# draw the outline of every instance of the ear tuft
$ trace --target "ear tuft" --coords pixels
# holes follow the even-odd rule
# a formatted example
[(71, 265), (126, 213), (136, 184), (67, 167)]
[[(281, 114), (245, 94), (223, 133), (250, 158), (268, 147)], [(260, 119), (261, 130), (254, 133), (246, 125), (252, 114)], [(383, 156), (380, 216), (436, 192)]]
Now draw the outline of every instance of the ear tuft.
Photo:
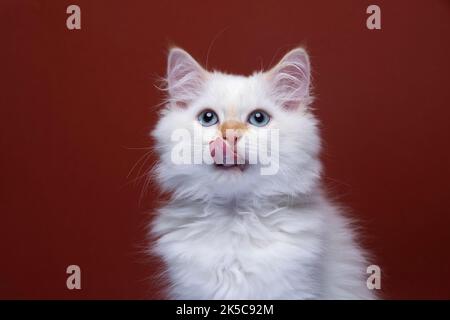
[(310, 64), (308, 55), (304, 49), (300, 48), (296, 48), (287, 53), (274, 68), (271, 69), (267, 74), (273, 91), (273, 95), (278, 103), (286, 109), (294, 109), (299, 107), (302, 102), (307, 105), (310, 99)]
[(207, 73), (189, 53), (179, 48), (172, 48), (169, 53), (168, 57), (167, 74), (167, 89), (169, 94), (169, 98), (168, 100), (180, 106), (185, 106), (188, 104), (198, 96), (203, 86)]

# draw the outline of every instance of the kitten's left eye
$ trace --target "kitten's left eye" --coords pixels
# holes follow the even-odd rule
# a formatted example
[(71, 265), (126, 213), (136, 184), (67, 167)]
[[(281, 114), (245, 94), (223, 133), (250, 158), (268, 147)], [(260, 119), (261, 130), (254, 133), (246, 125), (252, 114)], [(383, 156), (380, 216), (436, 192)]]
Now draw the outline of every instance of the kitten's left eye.
[(255, 110), (257, 111), (254, 111), (249, 115), (248, 122), (253, 125), (256, 126), (260, 127), (264, 126), (268, 124), (270, 120), (270, 116), (264, 111), (260, 110)]
[(217, 123), (218, 122), (218, 118), (217, 114), (213, 111), (209, 109), (202, 111), (198, 116), (198, 120), (202, 126), (207, 127), (211, 126)]

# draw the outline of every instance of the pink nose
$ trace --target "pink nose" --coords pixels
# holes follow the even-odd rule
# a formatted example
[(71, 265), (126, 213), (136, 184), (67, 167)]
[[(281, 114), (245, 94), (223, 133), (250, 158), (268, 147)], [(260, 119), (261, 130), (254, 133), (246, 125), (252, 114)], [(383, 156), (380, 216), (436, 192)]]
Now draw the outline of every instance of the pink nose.
[(232, 165), (237, 164), (238, 155), (235, 150), (235, 144), (230, 146), (225, 140), (219, 137), (209, 143), (210, 153), (213, 159), (215, 164), (226, 165)]

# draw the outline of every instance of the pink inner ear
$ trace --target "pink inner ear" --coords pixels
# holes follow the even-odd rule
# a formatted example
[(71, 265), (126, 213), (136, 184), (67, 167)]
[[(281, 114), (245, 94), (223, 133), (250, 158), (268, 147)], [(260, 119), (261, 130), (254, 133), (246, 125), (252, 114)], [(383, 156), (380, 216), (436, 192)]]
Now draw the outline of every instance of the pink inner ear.
[(272, 71), (272, 83), (274, 96), (281, 105), (286, 108), (289, 109), (297, 108), (303, 100), (306, 100), (309, 96), (310, 74), (310, 70), (309, 61), (306, 53), (300, 49), (296, 49), (287, 54), (277, 66)]
[(186, 107), (186, 105), (197, 97), (203, 85), (205, 78), (206, 71), (186, 52), (180, 49), (172, 49), (169, 55), (168, 61), (167, 82), (170, 100), (180, 107)]

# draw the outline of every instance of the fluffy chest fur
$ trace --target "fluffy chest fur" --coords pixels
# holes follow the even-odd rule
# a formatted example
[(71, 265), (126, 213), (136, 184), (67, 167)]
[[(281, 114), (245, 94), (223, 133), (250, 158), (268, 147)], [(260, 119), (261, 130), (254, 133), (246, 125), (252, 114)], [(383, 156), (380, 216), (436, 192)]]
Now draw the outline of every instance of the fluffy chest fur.
[(306, 299), (320, 298), (325, 290), (322, 275), (327, 237), (327, 231), (324, 223), (326, 208), (321, 208), (317, 205), (284, 207), (265, 209), (259, 208), (260, 212), (245, 211), (235, 208), (231, 209), (225, 206), (206, 207), (199, 204), (186, 206), (182, 203), (168, 205), (160, 210), (160, 214), (154, 224), (153, 232), (159, 238), (155, 247), (156, 254), (162, 256), (167, 265), (167, 270), (170, 284), (170, 297), (184, 299)]

